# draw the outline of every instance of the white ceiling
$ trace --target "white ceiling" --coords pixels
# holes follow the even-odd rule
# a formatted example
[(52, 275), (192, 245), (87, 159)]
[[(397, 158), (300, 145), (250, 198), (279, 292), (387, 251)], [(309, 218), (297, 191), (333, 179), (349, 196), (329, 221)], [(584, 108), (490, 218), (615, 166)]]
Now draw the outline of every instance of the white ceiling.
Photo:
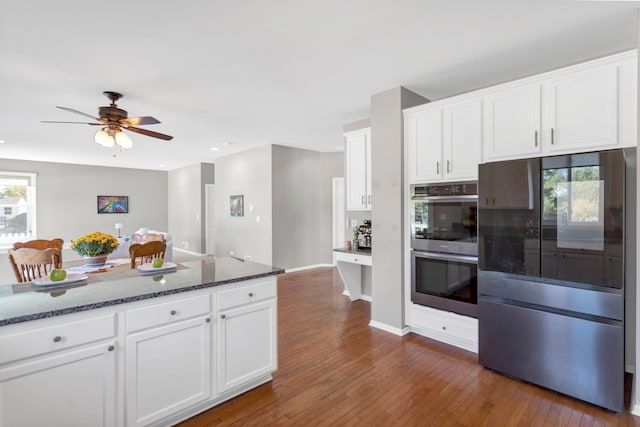
[[(339, 0), (136, 0), (34, 0), (4, 1), (0, 5), (0, 141), (0, 158), (21, 159), (167, 170), (199, 162), (214, 162), (217, 157), (269, 143), (334, 152), (342, 148), (342, 125), (368, 117), (370, 95), (401, 85), (432, 100), (632, 48), (637, 46), (638, 2), (581, 1)], [(96, 127), (68, 124), (40, 124), (40, 120), (83, 121), (83, 117), (54, 108), (60, 105), (96, 115), (98, 106), (109, 105), (103, 90), (119, 91), (126, 96), (117, 104), (132, 116), (151, 115), (163, 122), (145, 128), (175, 136), (170, 143), (131, 133), (133, 150), (106, 149), (92, 142)]]

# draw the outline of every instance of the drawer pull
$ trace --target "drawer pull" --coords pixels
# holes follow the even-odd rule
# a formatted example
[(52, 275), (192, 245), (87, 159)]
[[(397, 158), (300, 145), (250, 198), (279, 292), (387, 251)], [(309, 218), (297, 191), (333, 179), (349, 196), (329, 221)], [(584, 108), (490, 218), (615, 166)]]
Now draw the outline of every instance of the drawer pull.
[(225, 313), (224, 315), (223, 313), (220, 317), (222, 318), (220, 319), (225, 319), (226, 317)]
[(108, 347), (108, 351), (110, 352), (114, 351), (115, 347), (116, 346), (111, 345)]
[(177, 311), (175, 310), (171, 310), (170, 313), (172, 316), (177, 314)]
[(442, 329), (445, 330), (446, 330), (446, 326), (442, 326)]
[(206, 320), (207, 323), (210, 323), (211, 321), (211, 317), (207, 317)]
[(253, 291), (252, 293), (251, 291), (248, 295), (249, 297), (253, 297), (254, 295)]
[(57, 342), (56, 343), (61, 341), (62, 339), (63, 338), (59, 336), (55, 336), (53, 339), (53, 342)]
[(358, 259), (356, 258), (354, 258), (354, 262), (358, 262)]

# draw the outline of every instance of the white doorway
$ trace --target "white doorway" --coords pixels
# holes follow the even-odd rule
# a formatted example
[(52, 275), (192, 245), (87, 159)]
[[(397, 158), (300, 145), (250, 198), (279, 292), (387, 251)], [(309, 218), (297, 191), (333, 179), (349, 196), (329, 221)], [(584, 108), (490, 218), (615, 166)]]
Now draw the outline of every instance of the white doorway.
[(206, 203), (205, 212), (206, 216), (205, 223), (206, 233), (205, 231), (206, 245), (206, 255), (215, 255), (215, 184), (205, 184), (205, 205)]
[(332, 242), (333, 248), (342, 248), (345, 244), (345, 213), (344, 178), (333, 177), (332, 180), (332, 234), (333, 232)]

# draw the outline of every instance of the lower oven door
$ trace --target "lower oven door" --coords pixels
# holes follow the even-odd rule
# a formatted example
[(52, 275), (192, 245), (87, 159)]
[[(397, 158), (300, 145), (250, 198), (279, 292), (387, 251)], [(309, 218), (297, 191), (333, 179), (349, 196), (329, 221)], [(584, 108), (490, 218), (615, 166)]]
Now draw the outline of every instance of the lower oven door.
[(416, 251), (412, 251), (412, 287), (411, 298), (414, 303), (470, 316), (477, 317), (477, 304), (478, 300), (477, 285), (477, 257)]

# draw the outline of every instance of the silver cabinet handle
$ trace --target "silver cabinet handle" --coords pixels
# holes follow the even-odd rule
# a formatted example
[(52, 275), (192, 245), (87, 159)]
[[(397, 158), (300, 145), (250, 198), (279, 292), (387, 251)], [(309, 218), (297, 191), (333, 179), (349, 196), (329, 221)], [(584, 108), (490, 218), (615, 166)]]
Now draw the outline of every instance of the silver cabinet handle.
[(450, 162), (451, 161), (447, 160), (447, 173), (450, 173)]
[(358, 259), (356, 258), (354, 258), (354, 262), (358, 262)]
[(53, 338), (53, 342), (57, 342), (56, 343), (61, 341), (62, 339), (62, 337), (60, 336), (56, 336)]
[(253, 297), (254, 295), (253, 291), (252, 293), (251, 291), (248, 295), (249, 297)]
[(440, 172), (439, 167), (440, 163), (438, 160), (436, 163), (436, 173), (439, 174)]
[(210, 323), (211, 321), (211, 317), (207, 317), (206, 320), (207, 323)]
[(108, 351), (110, 352), (114, 351), (115, 347), (116, 346), (111, 345), (108, 347)]
[(551, 143), (553, 146), (554, 142), (554, 128), (551, 128)]
[(220, 317), (222, 318), (220, 319), (225, 319), (226, 317), (225, 313), (224, 315), (223, 313)]
[(175, 310), (171, 310), (170, 313), (172, 316), (177, 314), (177, 311)]
[(536, 148), (538, 145), (538, 131), (536, 130), (534, 134), (534, 142)]
[(368, 204), (371, 205), (371, 195), (368, 195)]
[(365, 197), (363, 194), (361, 197), (361, 203), (364, 204), (365, 202)]

